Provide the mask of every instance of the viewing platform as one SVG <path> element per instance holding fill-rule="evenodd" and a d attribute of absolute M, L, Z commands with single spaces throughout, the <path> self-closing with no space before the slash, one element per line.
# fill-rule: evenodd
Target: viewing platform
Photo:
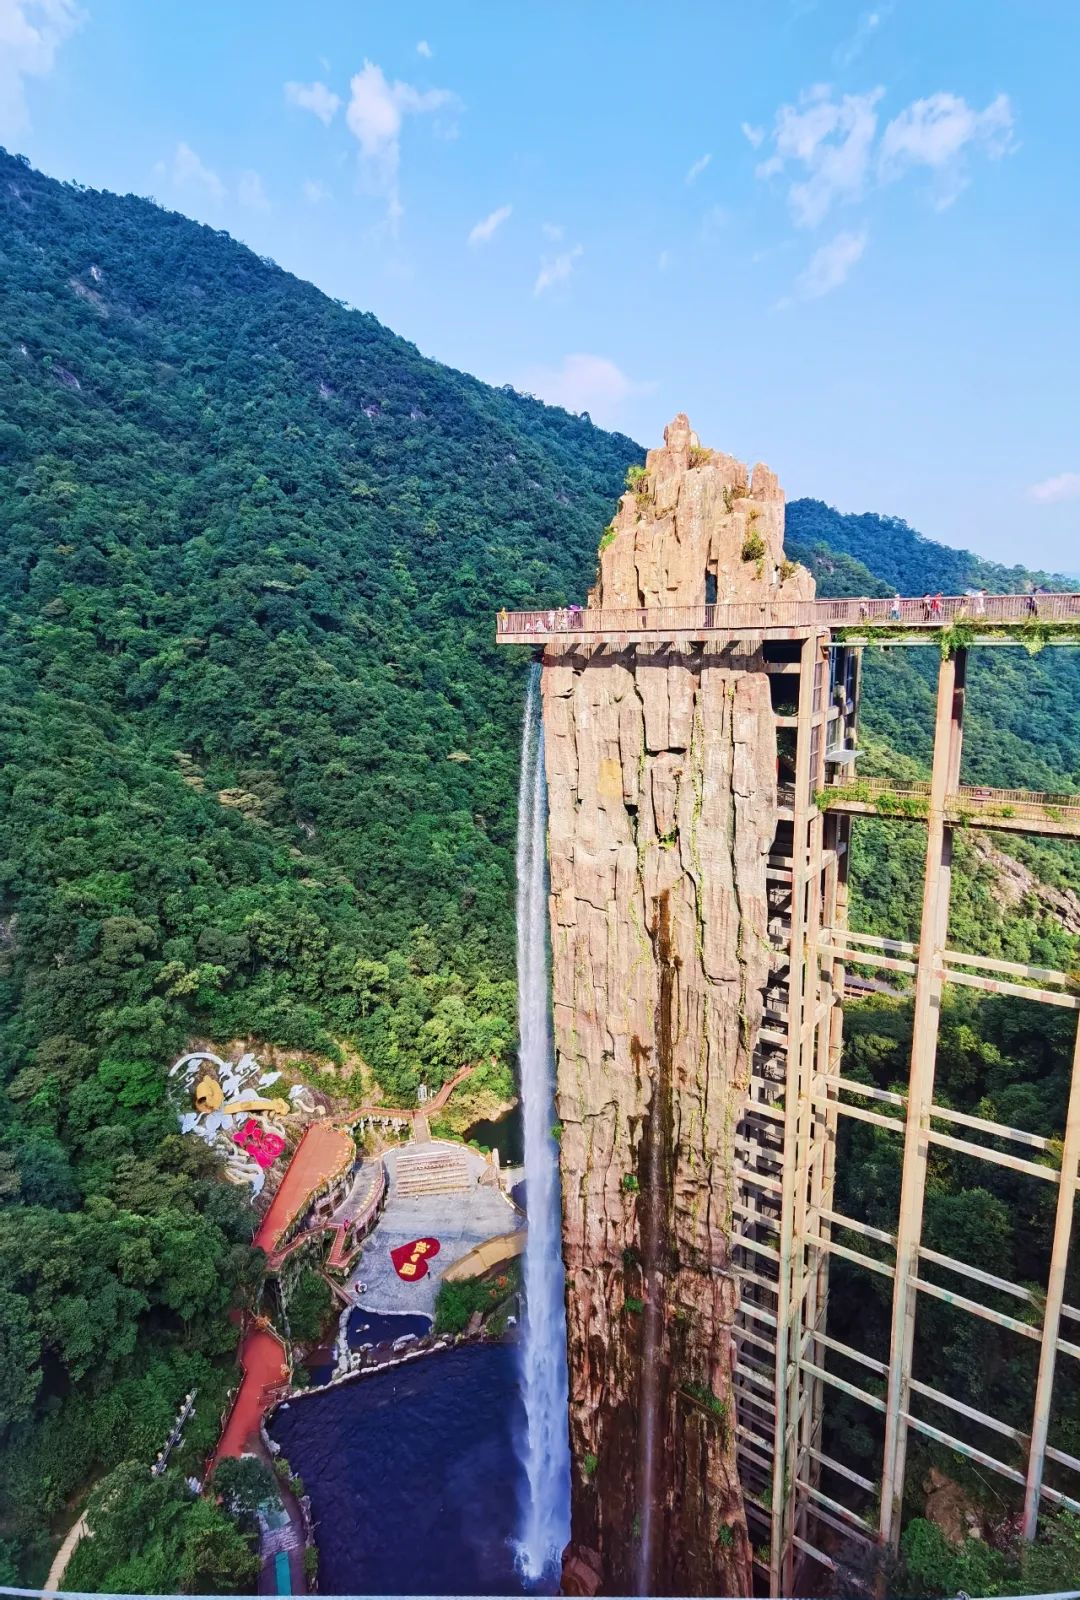
<path fill-rule="evenodd" d="M 860 598 L 747 602 L 633 609 L 556 608 L 498 613 L 496 625 L 497 644 L 531 645 L 567 640 L 589 645 L 704 641 L 729 636 L 759 635 L 771 639 L 803 637 L 810 633 L 833 633 L 841 643 L 925 644 L 944 630 L 955 630 L 964 645 L 981 645 L 1026 642 L 1080 644 L 1080 592 L 974 595 L 906 599 Z"/>

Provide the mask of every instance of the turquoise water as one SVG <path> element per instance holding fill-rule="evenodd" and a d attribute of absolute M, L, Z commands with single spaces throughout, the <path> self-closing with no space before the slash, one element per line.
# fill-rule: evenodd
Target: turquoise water
<path fill-rule="evenodd" d="M 310 1494 L 320 1556 L 319 1590 L 333 1594 L 523 1594 L 514 1562 L 513 1539 L 520 1524 L 522 1484 L 515 1439 L 524 1425 L 516 1349 L 503 1345 L 471 1345 L 439 1353 L 290 1404 L 274 1416 L 269 1430 Z"/>

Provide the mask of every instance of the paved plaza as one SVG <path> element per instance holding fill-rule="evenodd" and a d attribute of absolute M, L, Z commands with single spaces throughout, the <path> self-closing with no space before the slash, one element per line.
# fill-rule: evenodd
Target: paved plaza
<path fill-rule="evenodd" d="M 349 1276 L 348 1291 L 351 1302 L 379 1314 L 415 1313 L 432 1317 L 441 1272 L 483 1241 L 522 1228 L 525 1220 L 498 1186 L 478 1181 L 486 1174 L 490 1181 L 491 1169 L 480 1155 L 470 1148 L 431 1141 L 409 1144 L 383 1154 L 389 1175 L 389 1195 L 381 1218 L 364 1243 L 360 1258 Z M 402 1162 L 402 1189 L 415 1182 L 414 1173 L 430 1159 L 433 1163 L 450 1149 L 457 1160 L 458 1174 L 448 1180 L 461 1184 L 447 1192 L 399 1193 L 398 1162 Z M 399 1277 L 391 1259 L 391 1250 L 426 1236 L 439 1240 L 439 1254 L 431 1259 L 429 1272 L 420 1280 L 406 1281 Z M 365 1285 L 362 1293 L 356 1291 L 357 1281 Z"/>

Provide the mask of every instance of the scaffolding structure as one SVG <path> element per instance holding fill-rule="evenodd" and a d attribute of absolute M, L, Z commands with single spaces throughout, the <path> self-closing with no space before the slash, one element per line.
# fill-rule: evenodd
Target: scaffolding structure
<path fill-rule="evenodd" d="M 810 1576 L 806 1563 L 835 1573 L 841 1551 L 896 1545 L 900 1535 L 908 1441 L 913 1431 L 1017 1485 L 1024 1493 L 1023 1534 L 1033 1538 L 1044 1506 L 1080 1510 L 1080 1461 L 1047 1442 L 1059 1356 L 1080 1361 L 1080 1309 L 1063 1302 L 1080 1163 L 1080 1030 L 1075 1045 L 1064 1141 L 940 1106 L 934 1096 L 938 1022 L 944 986 L 953 984 L 1080 1012 L 1080 1001 L 1067 974 L 948 948 L 953 838 L 959 826 L 1009 827 L 1030 834 L 1080 836 L 1080 816 L 1065 797 L 1012 794 L 1006 817 L 995 815 L 996 793 L 959 786 L 967 650 L 940 659 L 931 778 L 915 806 L 891 812 L 879 802 L 904 788 L 883 783 L 869 792 L 851 777 L 856 748 L 861 648 L 823 633 L 809 633 L 796 645 L 764 645 L 770 673 L 791 673 L 798 683 L 793 784 L 782 786 L 777 838 L 768 867 L 774 969 L 755 1058 L 749 1102 L 737 1130 L 739 1196 L 734 1243 L 742 1290 L 736 1387 L 740 1465 L 760 1584 L 773 1597 L 797 1593 Z M 1058 1190 L 1049 1272 L 1042 1290 L 1011 1282 L 923 1244 L 926 1169 L 935 1149 L 949 1150 L 1025 1174 Z M 1021 1430 L 916 1379 L 913 1369 L 916 1320 L 921 1296 L 931 1296 L 1038 1344 L 1038 1370 L 1027 1429 Z M 927 840 L 918 944 L 847 930 L 847 880 L 851 834 L 859 815 L 885 813 L 925 827 Z M 905 974 L 915 981 L 910 1072 L 905 1094 L 879 1089 L 843 1075 L 842 1024 L 846 972 L 851 967 Z M 839 1119 L 848 1118 L 904 1134 L 899 1214 L 895 1232 L 877 1229 L 834 1208 Z M 859 1349 L 855 1330 L 842 1341 L 827 1329 L 829 1264 L 835 1256 L 889 1281 L 893 1308 L 887 1360 Z M 884 1436 L 880 1470 L 873 1479 L 824 1450 L 829 1399 L 839 1393 L 874 1412 Z M 971 1427 L 1010 1441 L 999 1455 L 970 1442 Z M 979 1297 L 988 1289 L 1016 1300 L 1018 1315 L 1003 1313 Z M 942 1407 L 956 1420 L 948 1431 L 926 1419 L 926 1408 Z M 926 1276 L 929 1265 L 959 1281 L 955 1291 Z M 1072 1495 L 1047 1481 L 1048 1466 L 1073 1489 Z M 875 1254 L 853 1247 L 853 1235 L 876 1242 Z M 854 1367 L 866 1375 L 859 1383 L 843 1375 Z"/>
<path fill-rule="evenodd" d="M 770 678 L 780 754 L 776 834 L 766 867 L 771 963 L 748 1095 L 736 1128 L 732 1258 L 740 1284 L 735 1373 L 737 1449 L 758 1587 L 770 1596 L 789 1596 L 834 1573 L 860 1547 L 868 1556 L 899 1541 L 909 1438 L 914 1431 L 1023 1489 L 1023 1536 L 1033 1538 L 1044 1508 L 1080 1509 L 1080 1460 L 1048 1443 L 1059 1358 L 1080 1361 L 1080 1309 L 1063 1301 L 1080 1167 L 1080 1027 L 1076 1034 L 1064 1137 L 1013 1127 L 944 1106 L 935 1100 L 938 1021 L 946 984 L 1080 1012 L 1080 1000 L 1069 974 L 948 948 L 953 840 L 958 826 L 1080 838 L 1078 797 L 966 788 L 959 784 L 968 645 L 1021 643 L 1036 622 L 1023 596 L 987 596 L 973 621 L 965 597 L 949 598 L 935 617 L 916 601 L 880 602 L 881 618 L 857 600 L 619 612 L 500 613 L 497 641 L 533 645 L 574 632 L 585 646 L 756 638 Z M 1057 1190 L 1047 1282 L 1039 1287 L 1014 1283 L 925 1245 L 923 1221 L 928 1162 L 941 1149 L 1012 1170 Z M 855 778 L 862 649 L 881 629 L 887 623 L 890 645 L 941 647 L 930 781 L 907 785 Z M 1034 1343 L 1039 1353 L 1028 1428 L 1021 1430 L 920 1381 L 913 1372 L 917 1315 L 924 1295 Z M 927 831 L 918 943 L 849 932 L 847 913 L 851 830 L 867 815 L 899 817 Z M 843 999 L 852 968 L 903 974 L 914 981 L 910 1066 L 904 1093 L 881 1089 L 843 1075 Z M 903 1139 L 899 1208 L 895 1231 L 880 1230 L 834 1208 L 840 1119 L 881 1127 Z M 890 1346 L 884 1361 L 829 1330 L 829 1265 L 835 1257 L 889 1282 L 891 1298 Z M 884 1442 L 873 1478 L 824 1450 L 830 1401 L 839 1395 L 868 1409 Z M 1080 596 L 1051 596 L 1040 601 L 1040 615 L 1054 613 L 1039 642 L 1079 644 Z M 997 1455 L 962 1436 L 966 1426 L 1008 1441 Z M 1017 1316 L 988 1305 L 979 1291 L 1010 1297 Z M 953 1418 L 949 1431 L 926 1419 L 926 1406 L 942 1408 Z M 948 1289 L 934 1279 L 943 1272 L 960 1287 Z"/>

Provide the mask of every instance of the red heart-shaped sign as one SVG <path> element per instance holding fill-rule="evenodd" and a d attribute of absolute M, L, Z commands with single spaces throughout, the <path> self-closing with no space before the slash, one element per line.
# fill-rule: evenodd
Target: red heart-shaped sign
<path fill-rule="evenodd" d="M 440 1244 L 437 1239 L 428 1237 L 416 1240 L 392 1249 L 390 1253 L 392 1262 L 399 1277 L 406 1281 L 418 1281 L 428 1273 L 428 1260 L 439 1252 Z"/>

